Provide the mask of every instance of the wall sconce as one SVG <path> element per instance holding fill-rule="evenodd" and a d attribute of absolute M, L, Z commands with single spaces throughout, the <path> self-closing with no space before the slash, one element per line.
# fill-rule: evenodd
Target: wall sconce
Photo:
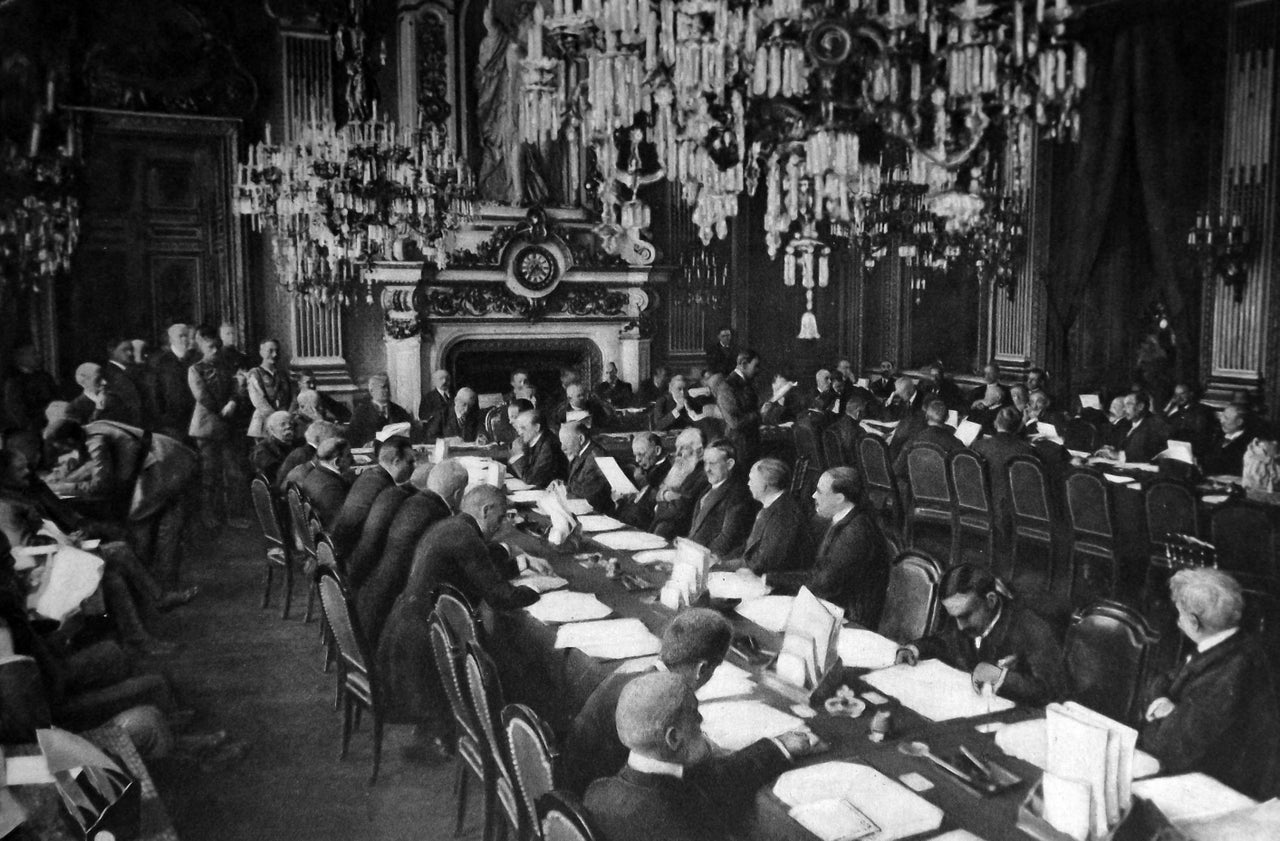
<path fill-rule="evenodd" d="M 1223 283 L 1233 289 L 1235 301 L 1240 304 L 1248 277 L 1248 263 L 1252 256 L 1250 233 L 1239 212 L 1214 214 L 1207 210 L 1197 214 L 1195 226 L 1188 235 L 1188 244 L 1199 258 L 1202 277 L 1206 279 L 1221 279 Z"/>

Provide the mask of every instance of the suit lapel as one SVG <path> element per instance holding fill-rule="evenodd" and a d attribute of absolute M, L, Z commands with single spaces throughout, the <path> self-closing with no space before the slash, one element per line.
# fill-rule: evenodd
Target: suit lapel
<path fill-rule="evenodd" d="M 693 524 L 689 532 L 692 533 L 700 527 L 709 512 L 720 500 L 728 486 L 727 482 L 718 488 L 709 490 L 699 501 Z"/>

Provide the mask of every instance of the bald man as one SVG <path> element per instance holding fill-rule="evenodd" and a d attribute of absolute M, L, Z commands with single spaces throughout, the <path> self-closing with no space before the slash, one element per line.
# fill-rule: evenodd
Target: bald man
<path fill-rule="evenodd" d="M 68 405 L 66 416 L 82 424 L 98 420 L 111 420 L 136 425 L 138 419 L 128 412 L 127 407 L 107 389 L 102 367 L 95 363 L 90 362 L 79 365 L 75 373 L 75 380 L 82 390 Z"/>
<path fill-rule="evenodd" d="M 289 455 L 293 447 L 294 433 L 292 418 L 289 412 L 281 410 L 268 415 L 264 424 L 264 436 L 257 439 L 250 454 L 250 464 L 255 473 L 262 474 L 270 484 L 274 482 L 281 466 Z"/>
<path fill-rule="evenodd" d="M 478 405 L 478 398 L 476 392 L 467 386 L 459 389 L 452 402 L 452 406 L 444 420 L 443 436 L 460 438 L 466 442 L 475 442 L 482 437 L 482 418 Z"/>

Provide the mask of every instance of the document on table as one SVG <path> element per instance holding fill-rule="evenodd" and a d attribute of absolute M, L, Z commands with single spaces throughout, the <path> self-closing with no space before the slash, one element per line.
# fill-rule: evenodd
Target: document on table
<path fill-rule="evenodd" d="M 1055 828 L 1082 841 L 1087 837 L 1103 837 L 1119 823 L 1123 810 L 1128 806 L 1132 769 L 1132 757 L 1137 737 L 1136 731 L 1077 704 L 1055 704 L 1046 706 L 1046 741 L 1044 818 Z M 1088 794 L 1082 796 L 1079 786 L 1084 786 Z"/>
<path fill-rule="evenodd" d="M 974 691 L 970 675 L 938 660 L 923 660 L 916 666 L 900 665 L 869 673 L 863 678 L 865 682 L 887 695 L 892 696 L 914 711 L 933 721 L 974 717 L 1015 708 L 1014 702 L 997 696 L 984 697 Z"/>
<path fill-rule="evenodd" d="M 1193 841 L 1217 841 L 1222 838 L 1234 841 L 1273 841 L 1280 836 L 1280 799 L 1273 799 L 1256 806 L 1243 809 L 1222 816 L 1179 823 L 1178 828 Z"/>
<path fill-rule="evenodd" d="M 1047 749 L 1046 720 L 1042 717 L 1005 725 L 995 733 L 995 745 L 1007 755 L 1022 760 L 1042 770 L 1046 767 Z M 1151 755 L 1135 747 L 1132 763 L 1132 776 L 1134 780 L 1151 777 L 1160 772 L 1160 763 Z"/>
<path fill-rule="evenodd" d="M 583 409 L 579 410 L 570 410 L 566 412 L 566 422 L 571 423 L 578 423 L 590 418 L 590 411 Z"/>
<path fill-rule="evenodd" d="M 750 695 L 755 691 L 757 684 L 749 672 L 728 662 L 722 662 L 717 668 L 708 682 L 697 690 L 696 694 L 699 702 L 707 702 L 717 699 Z"/>
<path fill-rule="evenodd" d="M 1162 458 L 1166 458 L 1188 464 L 1194 464 L 1194 459 L 1190 443 L 1185 441 L 1171 440 L 1167 440 L 1167 448 L 1156 456 L 1153 460 Z"/>
<path fill-rule="evenodd" d="M 586 620 L 601 619 L 612 613 L 611 608 L 598 600 L 593 594 L 564 590 L 544 593 L 539 600 L 525 608 L 533 617 L 545 623 L 561 623 L 580 622 Z"/>
<path fill-rule="evenodd" d="M 534 486 L 516 477 L 508 476 L 503 483 L 506 490 L 510 493 L 521 491 L 534 490 Z"/>
<path fill-rule="evenodd" d="M 583 532 L 590 533 L 614 530 L 627 527 L 627 524 L 610 516 L 592 514 L 579 517 L 579 522 L 582 528 Z"/>
<path fill-rule="evenodd" d="M 571 515 L 580 516 L 592 513 L 593 509 L 588 501 L 583 499 L 579 499 L 569 498 L 564 501 L 564 507 Z"/>
<path fill-rule="evenodd" d="M 846 762 L 827 762 L 788 771 L 780 776 L 773 787 L 773 794 L 793 809 L 791 817 L 799 819 L 795 810 L 813 804 L 836 800 L 846 801 L 880 829 L 878 833 L 867 837 L 876 841 L 891 841 L 933 831 L 941 825 L 944 815 L 941 809 L 870 766 Z M 833 808 L 828 812 L 820 809 L 817 814 L 828 814 L 831 821 L 801 822 L 811 831 L 823 838 L 844 838 L 834 832 L 835 826 L 848 819 L 842 810 Z M 806 811 L 800 814 L 814 814 Z"/>
<path fill-rule="evenodd" d="M 661 650 L 661 640 L 649 631 L 638 618 L 619 619 L 584 622 L 563 625 L 558 629 L 555 648 L 576 648 L 591 656 L 606 660 L 625 659 L 656 654 Z"/>
<path fill-rule="evenodd" d="M 843 616 L 842 608 L 816 597 L 807 587 L 802 587 L 793 602 L 784 627 L 784 636 L 774 669 L 781 679 L 799 688 L 815 688 L 828 669 L 834 665 L 834 653 Z"/>
<path fill-rule="evenodd" d="M 714 744 L 727 751 L 737 751 L 761 739 L 774 737 L 803 726 L 803 720 L 757 701 L 745 700 L 717 701 L 699 706 L 703 719 L 702 729 L 704 733 Z"/>
<path fill-rule="evenodd" d="M 1102 408 L 1099 394 L 1094 393 L 1092 394 L 1079 394 L 1080 405 L 1082 409 L 1095 409 L 1101 412 Z"/>
<path fill-rule="evenodd" d="M 592 539 L 610 549 L 618 551 L 635 551 L 657 549 L 663 549 L 667 547 L 667 541 L 659 536 L 644 532 L 632 530 L 598 533 L 593 535 Z"/>
<path fill-rule="evenodd" d="M 509 494 L 507 501 L 512 504 L 535 503 L 546 493 L 546 491 L 533 488 L 515 491 Z"/>
<path fill-rule="evenodd" d="M 568 586 L 568 580 L 555 575 L 537 573 L 531 570 L 526 571 L 508 582 L 512 585 L 525 587 L 541 594 L 562 589 Z"/>
<path fill-rule="evenodd" d="M 727 571 L 714 571 L 709 574 L 707 580 L 707 586 L 709 594 L 712 598 L 750 600 L 770 594 L 771 589 L 761 577 Z"/>
<path fill-rule="evenodd" d="M 672 563 L 679 554 L 678 550 L 673 548 L 666 548 L 662 549 L 653 549 L 636 552 L 632 557 L 633 561 L 639 564 L 646 565 L 661 563 Z"/>
<path fill-rule="evenodd" d="M 846 667 L 876 670 L 893 666 L 898 648 L 897 643 L 873 631 L 863 629 L 841 628 L 837 648 L 841 660 Z"/>
<path fill-rule="evenodd" d="M 1133 783 L 1133 794 L 1150 800 L 1174 823 L 1216 817 L 1257 805 L 1256 801 L 1238 792 L 1213 778 L 1201 773 L 1191 773 L 1174 776 L 1158 777 Z"/>
<path fill-rule="evenodd" d="M 790 596 L 770 595 L 740 603 L 735 609 L 735 612 L 765 629 L 774 632 L 783 632 L 795 597 Z"/>
<path fill-rule="evenodd" d="M 612 490 L 620 494 L 626 494 L 633 495 L 638 493 L 638 489 L 618 464 L 615 458 L 608 456 L 597 456 L 595 462 L 609 483 Z"/>

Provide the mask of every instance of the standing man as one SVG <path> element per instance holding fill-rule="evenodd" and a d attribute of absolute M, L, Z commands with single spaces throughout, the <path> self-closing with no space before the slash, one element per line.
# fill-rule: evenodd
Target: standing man
<path fill-rule="evenodd" d="M 188 383 L 194 406 L 188 429 L 188 436 L 195 441 L 201 458 L 201 482 L 203 493 L 201 519 L 206 528 L 212 529 L 227 520 L 231 501 L 230 497 L 239 473 L 230 448 L 231 420 L 237 408 L 235 375 L 225 365 L 220 357 L 221 339 L 211 327 L 200 327 L 195 336 L 202 358 L 188 369 Z M 238 527 L 248 526 L 238 520 L 231 525 Z"/>
<path fill-rule="evenodd" d="M 732 328 L 725 326 L 720 329 L 717 336 L 717 341 L 707 346 L 706 353 L 706 370 L 728 376 L 738 363 L 739 352 L 735 343 Z"/>
<path fill-rule="evenodd" d="M 125 423 L 137 426 L 146 426 L 145 419 L 142 377 L 134 358 L 134 349 L 131 341 L 122 337 L 113 337 L 107 344 L 108 360 L 101 372 L 106 382 L 108 392 L 118 401 L 120 417 Z"/>
<path fill-rule="evenodd" d="M 153 356 L 154 380 L 154 391 L 152 402 L 156 412 L 154 427 L 158 431 L 182 441 L 188 440 L 188 431 L 196 401 L 189 385 L 188 370 L 200 357 L 192 347 L 191 327 L 183 323 L 175 323 L 168 328 L 169 348 Z"/>
<path fill-rule="evenodd" d="M 250 438 L 259 439 L 266 435 L 265 420 L 275 412 L 287 410 L 292 406 L 295 397 L 294 382 L 287 371 L 280 368 L 280 345 L 277 339 L 269 338 L 261 342 L 259 348 L 261 363 L 247 373 L 247 393 L 254 410 L 246 433 Z"/>
<path fill-rule="evenodd" d="M 733 445 L 740 463 L 749 464 L 753 462 L 758 451 L 760 442 L 761 404 L 752 383 L 759 368 L 760 361 L 759 354 L 753 350 L 746 350 L 738 354 L 736 367 L 728 375 L 715 395 L 722 419 L 726 425 L 726 436 Z"/>

